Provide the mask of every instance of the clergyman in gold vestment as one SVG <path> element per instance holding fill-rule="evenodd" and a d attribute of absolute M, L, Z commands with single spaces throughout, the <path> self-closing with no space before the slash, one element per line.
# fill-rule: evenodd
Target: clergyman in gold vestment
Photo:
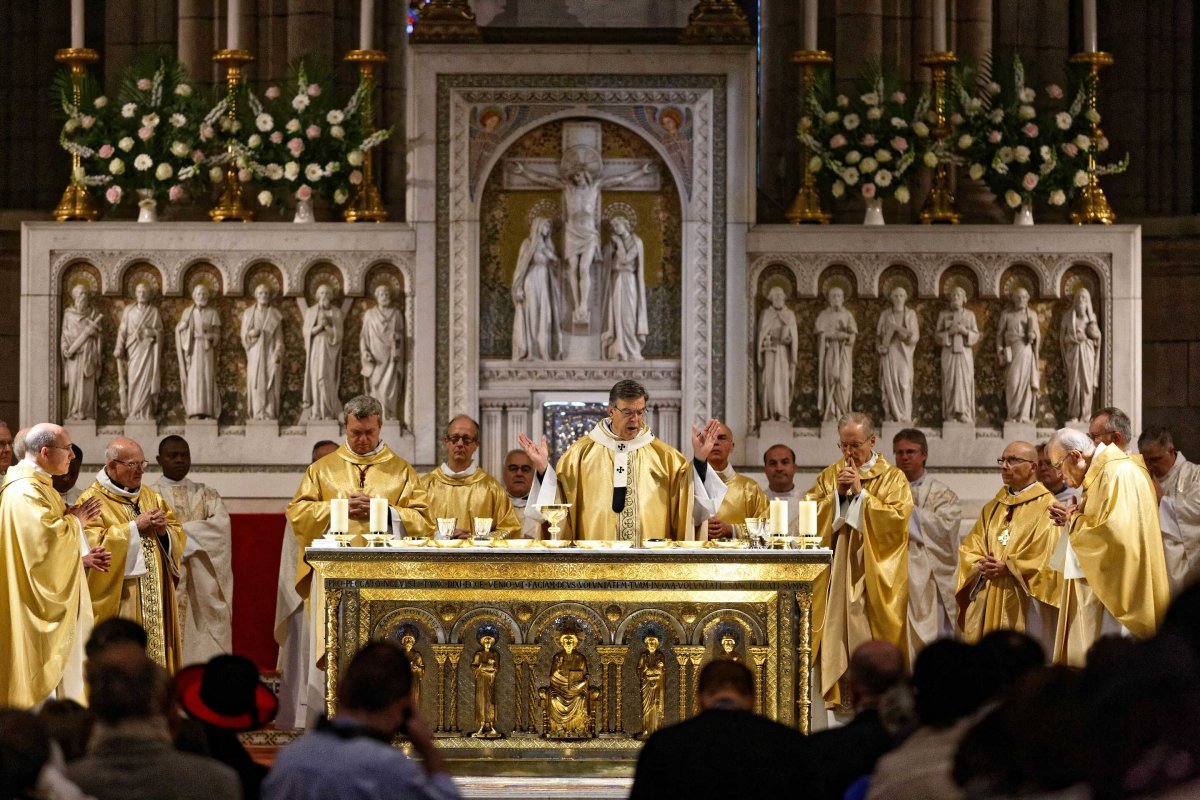
<path fill-rule="evenodd" d="M 769 513 L 769 502 L 762 488 L 752 479 L 737 473 L 729 462 L 735 443 L 731 429 L 719 422 L 719 432 L 707 460 L 710 467 L 726 485 L 727 490 L 716 514 L 707 520 L 707 525 L 700 528 L 700 538 L 712 539 L 729 537 L 746 538 L 745 522 L 746 518 L 766 518 Z"/>
<path fill-rule="evenodd" d="M 1169 589 L 1154 486 L 1141 459 L 1129 456 L 1116 445 L 1098 444 L 1081 431 L 1065 428 L 1055 432 L 1046 449 L 1052 463 L 1061 470 L 1068 484 L 1082 488 L 1081 503 L 1065 506 L 1056 502 L 1050 509 L 1052 520 L 1066 527 L 1067 535 L 1061 536 L 1050 563 L 1062 574 L 1063 580 L 1053 661 L 1082 667 L 1089 647 L 1098 638 L 1109 633 L 1130 634 L 1142 640 L 1154 635 L 1169 603 Z"/>
<path fill-rule="evenodd" d="M 913 505 L 907 476 L 873 449 L 876 441 L 874 424 L 867 415 L 851 411 L 838 422 L 839 446 L 844 456 L 821 472 L 807 496 L 818 503 L 818 525 L 824 546 L 834 549 L 832 568 L 813 583 L 813 659 L 820 669 L 820 689 L 828 705 L 835 706 L 842 702 L 840 682 L 847 670 L 850 654 L 862 643 L 874 639 L 887 641 L 907 652 L 908 562 L 908 521 Z"/>
<path fill-rule="evenodd" d="M 87 576 L 96 624 L 115 616 L 122 616 L 138 622 L 147 628 L 152 656 L 161 657 L 161 663 L 171 674 L 183 666 L 182 639 L 177 613 L 176 589 L 181 575 L 181 561 L 186 542 L 186 534 L 169 505 L 159 493 L 143 484 L 146 463 L 143 449 L 136 441 L 118 436 L 106 446 L 104 467 L 97 473 L 96 480 L 81 495 L 80 504 L 94 497 L 101 501 L 100 515 L 85 525 L 89 545 L 106 547 L 112 554 L 113 568 L 105 573 L 93 571 Z"/>
<path fill-rule="evenodd" d="M 718 422 L 711 419 L 702 431 L 692 427 L 692 440 L 695 456 L 690 463 L 679 451 L 656 438 L 644 421 L 649 393 L 637 381 L 625 380 L 613 385 L 608 402 L 608 416 L 566 450 L 555 469 L 550 467 L 547 441 L 536 444 L 523 433 L 517 439 L 534 464 L 537 474 L 526 510 L 526 518 L 536 514 L 540 520 L 540 506 L 558 503 L 571 504 L 561 536 L 568 539 L 640 541 L 653 538 L 681 540 L 694 538 L 695 527 L 717 511 L 727 488 L 705 461 L 716 438 Z"/>
<path fill-rule="evenodd" d="M 32 427 L 26 437 L 26 453 L 23 460 L 7 470 L 0 493 L 0 574 L 4 588 L 0 593 L 0 640 L 5 641 L 6 662 L 0 670 L 0 705 L 25 709 L 45 700 L 61 685 L 61 696 L 84 703 L 83 678 L 83 644 L 90 631 L 93 616 L 85 578 L 85 567 L 106 570 L 110 555 L 102 548 L 86 548 L 81 525 L 99 513 L 98 501 L 68 509 L 52 484 L 52 476 L 65 474 L 73 457 L 69 433 L 60 426 L 44 423 Z"/>
<path fill-rule="evenodd" d="M 1037 478 L 1037 449 L 1029 442 L 1013 442 L 1006 447 L 1001 458 L 1001 475 L 1003 486 L 994 498 L 987 503 L 959 550 L 958 586 L 956 596 L 959 606 L 959 624 L 965 640 L 973 644 L 992 630 L 1009 629 L 1028 633 L 1044 643 L 1056 617 L 1053 609 L 1057 606 L 1061 589 L 1057 573 L 1048 568 L 1047 561 L 1058 537 L 1058 532 L 1047 512 L 1055 497 Z"/>
<path fill-rule="evenodd" d="M 473 534 L 473 518 L 490 518 L 497 538 L 515 538 L 521 535 L 522 524 L 517 518 L 505 489 L 498 481 L 476 465 L 472 460 L 479 446 L 479 428 L 477 423 L 468 416 L 460 415 L 450 421 L 444 438 L 448 456 L 447 461 L 421 478 L 421 483 L 427 494 L 431 518 L 456 518 L 455 537 L 466 538 Z"/>

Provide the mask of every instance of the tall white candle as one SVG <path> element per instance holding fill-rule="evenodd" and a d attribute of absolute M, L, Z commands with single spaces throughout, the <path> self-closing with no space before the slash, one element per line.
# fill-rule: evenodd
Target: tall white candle
<path fill-rule="evenodd" d="M 231 50 L 235 50 L 240 49 L 240 0 L 228 0 L 228 34 L 227 47 Z"/>
<path fill-rule="evenodd" d="M 374 21 L 373 16 L 374 0 L 361 0 L 360 11 L 360 50 L 372 50 L 373 36 Z"/>
<path fill-rule="evenodd" d="M 1083 0 L 1082 8 L 1083 38 L 1083 50 L 1087 52 L 1098 52 L 1096 0 Z"/>
<path fill-rule="evenodd" d="M 803 500 L 798 502 L 798 525 L 797 534 L 800 536 L 813 536 L 817 535 L 817 503 L 814 501 Z"/>
<path fill-rule="evenodd" d="M 805 17 L 804 36 L 804 40 L 805 50 L 814 51 L 818 49 L 818 22 L 819 18 L 818 7 L 818 0 L 805 0 L 804 7 Z"/>
<path fill-rule="evenodd" d="M 770 535 L 786 535 L 788 532 L 788 504 L 787 500 L 771 500 L 769 512 L 769 525 L 768 530 Z"/>
<path fill-rule="evenodd" d="M 938 52 L 944 52 L 948 50 L 946 24 L 947 26 L 946 4 L 945 0 L 934 0 L 933 5 L 932 31 L 933 33 L 933 51 Z"/>
<path fill-rule="evenodd" d="M 70 34 L 71 48 L 76 49 L 81 49 L 85 47 L 85 37 L 84 0 L 71 0 L 71 25 Z"/>
<path fill-rule="evenodd" d="M 370 529 L 372 533 L 385 533 L 388 529 L 388 504 L 386 499 L 381 497 L 374 497 L 370 499 Z"/>
<path fill-rule="evenodd" d="M 330 499 L 330 531 L 333 533 L 347 533 L 349 526 L 349 506 L 348 499 L 342 498 Z"/>

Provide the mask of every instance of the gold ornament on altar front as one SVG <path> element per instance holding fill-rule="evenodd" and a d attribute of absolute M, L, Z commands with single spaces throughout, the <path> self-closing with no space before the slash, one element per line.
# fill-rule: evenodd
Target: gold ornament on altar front
<path fill-rule="evenodd" d="M 946 76 L 948 69 L 958 62 L 952 51 L 926 53 L 920 60 L 920 65 L 929 67 L 932 73 L 934 122 L 932 132 L 935 140 L 943 143 L 952 131 L 947 112 Z M 934 172 L 930 193 L 920 214 L 921 222 L 927 224 L 943 223 L 959 224 L 961 218 L 957 211 L 949 163 L 939 160 Z"/>
<path fill-rule="evenodd" d="M 1070 216 L 1074 224 L 1113 224 L 1116 218 L 1099 183 L 1095 153 L 1098 149 L 1094 146 L 1088 149 L 1088 182 L 1079 192 L 1074 201 Z M 1099 71 L 1114 64 L 1113 56 L 1108 52 L 1099 51 L 1078 53 L 1070 57 L 1069 63 L 1088 65 L 1089 74 L 1086 80 L 1089 111 L 1096 111 L 1099 89 Z M 1091 142 L 1098 142 L 1103 134 L 1098 122 L 1092 125 Z"/>
<path fill-rule="evenodd" d="M 54 212 L 54 218 L 58 221 L 84 220 L 93 221 L 100 215 L 93 203 L 88 189 L 81 181 L 79 177 L 82 173 L 81 156 L 77 153 L 72 153 L 71 176 L 68 184 Z M 77 109 L 80 104 L 86 65 L 99 61 L 99 55 L 96 50 L 85 48 L 66 48 L 57 51 L 55 61 L 68 65 L 71 75 L 72 101 Z"/>
<path fill-rule="evenodd" d="M 218 222 L 229 220 L 248 222 L 254 218 L 254 213 L 244 200 L 244 188 L 239 178 L 239 170 L 236 156 L 237 150 L 232 132 L 232 125 L 236 120 L 237 90 L 243 78 L 241 69 L 244 65 L 254 61 L 254 57 L 246 50 L 221 49 L 214 54 L 213 61 L 226 66 L 227 102 L 226 117 L 231 127 L 227 149 L 227 160 L 221 195 L 215 207 L 208 213 L 212 220 Z"/>
<path fill-rule="evenodd" d="M 795 224 L 828 224 L 832 216 L 823 210 L 817 182 L 810 165 L 811 159 L 815 155 L 809 147 L 801 146 L 801 160 L 803 164 L 803 174 L 802 185 L 785 216 L 788 222 Z M 802 65 L 802 95 L 805 108 L 816 81 L 816 73 L 818 66 L 832 64 L 833 59 L 829 52 L 821 50 L 804 50 L 793 53 L 793 62 Z"/>
<path fill-rule="evenodd" d="M 373 176 L 373 147 L 363 151 L 362 180 L 343 212 L 343 218 L 348 222 L 368 221 L 373 222 L 387 221 L 389 213 L 384 206 Z M 357 65 L 364 90 L 362 102 L 358 110 L 368 137 L 375 133 L 373 100 L 376 65 L 386 64 L 387 58 L 383 52 L 375 50 L 352 50 L 345 56 L 345 61 Z"/>

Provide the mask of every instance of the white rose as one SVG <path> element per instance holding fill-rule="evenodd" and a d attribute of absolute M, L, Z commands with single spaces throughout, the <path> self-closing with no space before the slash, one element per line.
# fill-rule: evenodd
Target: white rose
<path fill-rule="evenodd" d="M 838 198 L 842 197 L 845 191 L 845 186 L 842 181 L 836 181 L 832 184 L 831 193 L 834 198 Z"/>
<path fill-rule="evenodd" d="M 98 109 L 106 107 L 109 101 L 107 97 L 102 95 L 98 97 L 94 100 L 94 107 Z"/>
<path fill-rule="evenodd" d="M 1064 191 L 1060 190 L 1055 190 L 1050 193 L 1048 199 L 1049 205 L 1060 206 L 1066 203 L 1066 197 Z"/>
<path fill-rule="evenodd" d="M 1089 150 L 1091 143 L 1090 139 L 1086 136 L 1081 134 L 1074 138 L 1074 143 L 1080 150 L 1085 152 Z"/>
<path fill-rule="evenodd" d="M 289 161 L 284 167 L 283 177 L 289 181 L 295 181 L 300 173 L 300 168 L 298 163 L 294 161 Z"/>
<path fill-rule="evenodd" d="M 364 158 L 362 151 L 358 150 L 352 150 L 347 155 L 346 161 L 353 167 L 362 166 Z"/>
<path fill-rule="evenodd" d="M 847 96 L 839 94 L 835 100 L 837 106 L 842 107 L 847 107 L 849 104 L 849 99 Z"/>
<path fill-rule="evenodd" d="M 1022 120 L 1033 120 L 1036 116 L 1036 111 L 1032 106 L 1026 105 L 1021 105 L 1018 109 L 1018 117 Z"/>
<path fill-rule="evenodd" d="M 176 156 L 181 158 L 187 156 L 189 153 L 189 149 L 186 143 L 178 141 L 174 141 L 170 148 L 171 153 Z"/>
<path fill-rule="evenodd" d="M 880 163 L 887 163 L 892 160 L 892 156 L 891 152 L 885 149 L 876 150 L 875 157 L 876 161 Z"/>
<path fill-rule="evenodd" d="M 891 184 L 893 179 L 893 176 L 891 172 L 885 169 L 881 169 L 875 174 L 874 181 L 880 187 L 885 188 Z"/>
<path fill-rule="evenodd" d="M 136 103 L 128 103 L 122 106 L 121 116 L 127 119 L 131 119 L 135 116 L 137 108 Z"/>
<path fill-rule="evenodd" d="M 930 168 L 936 168 L 938 164 L 938 159 L 935 153 L 931 151 L 927 151 L 923 156 L 922 160 L 925 165 Z"/>
<path fill-rule="evenodd" d="M 860 123 L 859 115 L 851 113 L 846 115 L 843 121 L 844 127 L 848 130 L 853 130 L 857 128 Z"/>
<path fill-rule="evenodd" d="M 118 141 L 118 148 L 124 152 L 128 152 L 134 147 L 134 140 L 130 137 L 127 136 Z"/>
<path fill-rule="evenodd" d="M 1099 113 L 1094 108 L 1088 108 L 1084 114 L 1085 118 L 1090 122 L 1094 124 L 1098 124 L 1101 118 Z"/>
<path fill-rule="evenodd" d="M 989 116 L 989 118 L 992 122 L 997 124 L 1003 120 L 1005 116 L 1004 110 L 1000 108 L 997 108 L 993 110 Z"/>
<path fill-rule="evenodd" d="M 883 113 L 881 109 L 877 107 L 871 107 L 866 113 L 868 119 L 873 120 L 877 120 L 881 119 Z"/>
<path fill-rule="evenodd" d="M 300 131 L 301 125 L 298 119 L 293 118 L 286 123 L 285 127 L 286 131 L 290 133 L 294 133 Z"/>
<path fill-rule="evenodd" d="M 221 183 L 224 179 L 225 174 L 223 168 L 215 166 L 210 169 L 209 174 L 210 181 L 215 184 Z"/>
<path fill-rule="evenodd" d="M 891 117 L 890 124 L 894 127 L 900 129 L 906 127 L 907 123 L 902 119 L 898 117 Z"/>
<path fill-rule="evenodd" d="M 329 130 L 330 136 L 335 139 L 340 140 L 344 139 L 345 133 L 344 128 L 339 125 L 332 125 Z"/>
<path fill-rule="evenodd" d="M 332 125 L 341 124 L 344 120 L 344 115 L 341 110 L 333 109 L 328 112 L 326 116 L 326 121 Z"/>
<path fill-rule="evenodd" d="M 982 100 L 975 98 L 969 98 L 965 104 L 965 109 L 971 113 L 976 113 L 981 110 L 983 105 Z"/>
<path fill-rule="evenodd" d="M 301 93 L 295 96 L 291 104 L 294 109 L 298 111 L 304 111 L 310 104 L 310 100 L 306 93 Z"/>
<path fill-rule="evenodd" d="M 160 121 L 159 115 L 156 113 L 151 112 L 151 113 L 144 115 L 141 120 L 143 127 L 157 127 Z"/>
<path fill-rule="evenodd" d="M 319 164 L 311 163 L 305 167 L 305 176 L 308 181 L 314 182 L 323 177 L 324 173 L 322 168 Z"/>
<path fill-rule="evenodd" d="M 269 132 L 274 127 L 274 121 L 270 114 L 262 113 L 256 116 L 255 123 L 258 130 L 264 132 Z"/>
<path fill-rule="evenodd" d="M 973 180 L 979 181 L 984 176 L 984 167 L 978 163 L 972 163 L 969 168 L 969 177 Z"/>
<path fill-rule="evenodd" d="M 852 186 L 856 184 L 860 177 L 859 171 L 853 167 L 849 167 L 843 171 L 842 176 L 844 182 L 848 185 Z"/>
<path fill-rule="evenodd" d="M 910 201 L 910 193 L 906 186 L 901 186 L 896 191 L 894 195 L 895 199 L 902 204 Z"/>
<path fill-rule="evenodd" d="M 1029 148 L 1023 145 L 1018 145 L 1014 151 L 1014 158 L 1019 163 L 1028 163 L 1031 156 L 1031 152 Z"/>
<path fill-rule="evenodd" d="M 271 163 L 266 166 L 265 173 L 268 179 L 275 181 L 280 180 L 284 175 L 284 168 L 280 165 L 276 163 Z"/>
<path fill-rule="evenodd" d="M 810 173 L 816 173 L 820 171 L 823 165 L 820 156 L 813 156 L 809 159 L 808 168 Z"/>
<path fill-rule="evenodd" d="M 335 205 L 341 205 L 345 203 L 348 198 L 348 194 L 344 189 L 339 189 L 334 192 L 333 198 Z"/>
<path fill-rule="evenodd" d="M 330 161 L 324 167 L 324 174 L 327 176 L 331 175 L 339 171 L 341 167 L 340 163 L 336 161 Z"/>
<path fill-rule="evenodd" d="M 258 192 L 257 199 L 261 206 L 268 207 L 274 203 L 272 192 L 265 190 Z"/>
<path fill-rule="evenodd" d="M 873 92 L 862 94 L 861 99 L 866 105 L 873 106 L 877 106 L 879 103 L 879 96 Z"/>
<path fill-rule="evenodd" d="M 1004 197 L 1006 204 L 1011 208 L 1016 208 L 1020 206 L 1022 202 L 1021 196 L 1015 191 L 1010 189 L 1011 190 L 1006 191 Z"/>
<path fill-rule="evenodd" d="M 998 163 L 994 163 L 992 168 L 995 173 L 1002 175 L 1008 175 L 1009 169 L 1007 163 L 1002 162 Z"/>
<path fill-rule="evenodd" d="M 831 110 L 825 113 L 823 117 L 824 121 L 828 124 L 834 124 L 838 122 L 840 118 L 840 114 L 836 111 Z"/>
<path fill-rule="evenodd" d="M 856 150 L 852 150 L 845 155 L 845 163 L 852 165 L 858 164 L 861 161 L 862 157 L 861 153 Z"/>
<path fill-rule="evenodd" d="M 1044 145 L 1039 148 L 1039 154 L 1041 158 L 1044 162 L 1050 162 L 1052 155 L 1052 150 L 1048 145 Z"/>
<path fill-rule="evenodd" d="M 137 156 L 134 161 L 134 167 L 140 171 L 145 171 L 149 169 L 153 166 L 153 159 L 147 154 L 144 153 Z"/>
<path fill-rule="evenodd" d="M 1019 98 L 1022 103 L 1033 103 L 1036 96 L 1036 91 L 1029 87 L 1025 87 L 1020 90 L 1019 94 Z"/>
<path fill-rule="evenodd" d="M 174 90 L 175 94 L 184 97 L 190 97 L 192 94 L 192 87 L 185 83 L 179 83 Z"/>
<path fill-rule="evenodd" d="M 877 161 L 871 157 L 865 157 L 859 166 L 860 171 L 864 174 L 868 174 L 874 172 L 878 167 Z"/>
<path fill-rule="evenodd" d="M 1061 130 L 1066 130 L 1070 128 L 1072 124 L 1072 118 L 1070 114 L 1066 112 L 1059 112 L 1055 117 L 1056 126 Z"/>
<path fill-rule="evenodd" d="M 163 162 L 158 165 L 155 171 L 155 175 L 156 179 L 163 181 L 167 180 L 173 176 L 174 171 L 170 164 Z"/>
<path fill-rule="evenodd" d="M 250 148 L 255 149 L 261 146 L 262 142 L 262 138 L 257 134 L 253 134 L 247 139 L 247 144 Z"/>
<path fill-rule="evenodd" d="M 1088 184 L 1088 175 L 1086 171 L 1082 170 L 1077 170 L 1072 180 L 1074 187 L 1082 188 Z"/>
<path fill-rule="evenodd" d="M 113 158 L 108 165 L 109 172 L 114 175 L 122 175 L 125 171 L 125 164 L 121 159 Z"/>
<path fill-rule="evenodd" d="M 1014 160 L 1015 154 L 1012 147 L 1004 146 L 997 151 L 997 155 L 1000 161 L 1005 164 L 1010 163 Z"/>
<path fill-rule="evenodd" d="M 170 116 L 169 121 L 173 127 L 178 128 L 183 127 L 187 122 L 186 117 L 180 113 L 175 113 Z"/>
<path fill-rule="evenodd" d="M 69 118 L 64 125 L 64 130 L 67 132 L 72 132 L 78 129 L 80 125 L 79 121 L 74 118 Z"/>
<path fill-rule="evenodd" d="M 915 121 L 912 126 L 913 132 L 919 137 L 923 138 L 928 136 L 930 132 L 929 128 L 923 121 Z"/>
<path fill-rule="evenodd" d="M 973 143 L 973 137 L 968 134 L 964 134 L 959 137 L 958 142 L 957 142 L 959 149 L 965 150 L 971 147 Z"/>

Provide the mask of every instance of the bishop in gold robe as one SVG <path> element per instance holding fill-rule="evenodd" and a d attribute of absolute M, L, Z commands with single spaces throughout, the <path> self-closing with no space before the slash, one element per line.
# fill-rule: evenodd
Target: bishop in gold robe
<path fill-rule="evenodd" d="M 46 700 L 61 684 L 61 696 L 85 703 L 83 687 L 83 645 L 92 627 L 92 612 L 84 568 L 107 569 L 109 555 L 103 548 L 93 550 L 84 544 L 82 523 L 98 513 L 97 502 L 68 510 L 52 483 L 52 476 L 65 474 L 73 457 L 69 433 L 60 426 L 46 423 L 35 426 L 28 432 L 26 457 L 7 471 L 0 492 L 0 572 L 4 588 L 0 593 L 0 641 L 5 642 L 6 662 L 0 672 L 0 706 L 27 708 Z"/>
<path fill-rule="evenodd" d="M 100 502 L 100 515 L 85 525 L 89 545 L 106 547 L 112 554 L 113 569 L 104 573 L 93 571 L 87 576 L 96 624 L 115 616 L 122 616 L 138 622 L 147 629 L 149 655 L 172 674 L 183 666 L 182 639 L 177 610 L 177 587 L 181 574 L 181 560 L 186 544 L 186 535 L 169 505 L 157 491 L 143 484 L 146 463 L 143 449 L 133 440 L 119 436 L 110 442 L 105 451 L 106 463 L 80 498 L 81 503 L 97 497 Z"/>
<path fill-rule="evenodd" d="M 1056 616 L 1053 611 L 1059 601 L 1061 587 L 1058 575 L 1046 565 L 1058 537 L 1058 530 L 1049 517 L 1048 509 L 1055 500 L 1054 494 L 1037 480 L 1037 449 L 1028 442 L 1013 442 L 1005 448 L 1001 457 L 1001 476 L 1004 485 L 993 499 L 987 503 L 960 548 L 956 598 L 959 606 L 959 623 L 965 640 L 973 644 L 993 630 L 1008 629 L 1029 633 L 1041 641 Z"/>
<path fill-rule="evenodd" d="M 726 485 L 726 492 L 715 516 L 709 518 L 699 531 L 701 538 L 749 538 L 744 524 L 747 518 L 766 518 L 769 513 L 769 502 L 763 489 L 751 478 L 738 474 L 729 462 L 735 446 L 732 430 L 719 422 L 718 435 L 707 460 L 710 467 Z"/>
<path fill-rule="evenodd" d="M 914 504 L 906 475 L 873 450 L 876 440 L 874 424 L 868 416 L 853 411 L 839 419 L 838 432 L 843 458 L 822 471 L 807 496 L 818 503 L 818 526 L 825 546 L 835 551 L 830 571 L 813 582 L 813 656 L 820 670 L 820 690 L 829 706 L 842 704 L 841 680 L 846 674 L 850 655 L 860 644 L 873 639 L 885 640 L 907 652 L 908 562 L 908 521 Z"/>
<path fill-rule="evenodd" d="M 558 503 L 571 504 L 560 537 L 568 539 L 616 540 L 638 542 L 652 538 L 693 539 L 696 525 L 716 512 L 726 488 L 705 462 L 716 436 L 716 421 L 711 419 L 702 432 L 693 426 L 692 435 L 695 458 L 690 462 L 677 450 L 656 438 L 644 422 L 648 395 L 643 385 L 631 380 L 618 382 L 609 393 L 608 416 L 566 450 L 555 468 L 550 467 L 547 441 L 536 444 L 522 433 L 518 441 L 534 463 L 538 476 L 529 496 L 538 500 L 526 507 L 526 518 L 534 514 L 540 519 L 540 506 Z"/>
<path fill-rule="evenodd" d="M 421 478 L 421 484 L 427 493 L 431 518 L 456 518 L 455 537 L 468 538 L 473 534 L 473 521 L 478 518 L 492 519 L 492 528 L 497 538 L 515 538 L 521 535 L 521 523 L 517 518 L 504 487 L 494 478 L 478 467 L 473 461 L 479 442 L 479 426 L 472 418 L 460 414 L 449 422 L 444 439 L 448 455 L 447 461 Z"/>
<path fill-rule="evenodd" d="M 1154 486 L 1142 460 L 1125 453 L 1116 445 L 1098 444 L 1081 431 L 1065 428 L 1056 432 L 1046 448 L 1053 463 L 1060 468 L 1067 482 L 1082 489 L 1080 504 L 1067 506 L 1056 503 L 1049 508 L 1052 519 L 1066 527 L 1050 562 L 1063 576 L 1053 662 L 1083 666 L 1088 648 L 1098 638 L 1109 633 L 1130 634 L 1142 640 L 1154 635 L 1169 603 L 1169 589 Z"/>

